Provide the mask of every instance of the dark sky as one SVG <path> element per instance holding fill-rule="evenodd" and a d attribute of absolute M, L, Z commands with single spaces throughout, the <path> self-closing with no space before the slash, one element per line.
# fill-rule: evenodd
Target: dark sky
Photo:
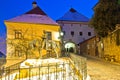
<path fill-rule="evenodd" d="M 71 7 L 76 9 L 77 11 L 86 16 L 89 18 L 91 18 L 93 14 L 93 10 L 92 9 L 94 6 L 98 1 L 99 0 L 36 0 L 37 3 L 39 7 L 41 7 L 42 10 L 50 17 L 55 20 L 59 18 L 65 14 Z M 4 20 L 6 20 L 22 14 L 30 10 L 31 8 L 32 10 L 32 2 L 35 0 L 0 0 L 0 51 L 4 52 L 5 54 L 5 50 L 3 50 L 3 47 L 2 47 L 4 43 L 3 43 L 5 39 L 6 28 L 5 28 L 4 24 Z"/>

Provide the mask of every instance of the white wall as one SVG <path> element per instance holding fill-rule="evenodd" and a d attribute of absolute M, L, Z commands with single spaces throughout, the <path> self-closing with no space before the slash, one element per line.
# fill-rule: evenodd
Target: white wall
<path fill-rule="evenodd" d="M 84 22 L 67 22 L 63 21 L 61 22 L 62 21 L 58 22 L 61 26 L 62 27 L 62 31 L 65 31 L 64 39 L 62 40 L 69 41 L 71 39 L 73 41 L 77 44 L 92 37 L 96 34 L 94 34 L 94 29 L 89 27 L 88 24 L 88 22 L 84 23 L 86 22 L 82 23 Z M 74 31 L 74 35 L 72 38 L 71 31 Z M 82 32 L 83 34 L 81 37 L 79 34 L 79 32 Z M 91 32 L 91 36 L 88 36 L 88 32 Z"/>

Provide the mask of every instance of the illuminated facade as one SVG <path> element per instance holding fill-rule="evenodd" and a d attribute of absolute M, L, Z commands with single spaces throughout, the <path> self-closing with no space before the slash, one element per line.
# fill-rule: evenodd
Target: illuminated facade
<path fill-rule="evenodd" d="M 24 14 L 11 19 L 5 21 L 5 24 L 7 28 L 7 58 L 19 57 L 20 58 L 26 57 L 27 58 L 38 58 L 48 56 L 54 56 L 59 57 L 60 55 L 60 36 L 59 32 L 60 30 L 60 26 L 54 21 L 50 18 L 38 7 L 36 2 L 34 2 L 33 5 L 33 9 L 29 11 Z M 55 54 L 51 54 L 51 50 L 53 49 L 52 53 L 54 53 Z"/>
<path fill-rule="evenodd" d="M 57 20 L 57 23 L 60 24 L 62 30 L 64 34 L 63 38 L 65 45 L 65 47 L 69 49 L 71 53 L 72 52 L 77 53 L 79 52 L 75 50 L 77 47 L 78 46 L 74 44 L 79 44 L 84 41 L 93 37 L 94 35 L 95 37 L 94 30 L 94 29 L 90 27 L 89 26 L 89 18 L 88 18 L 75 10 L 75 9 L 72 8 L 61 17 Z"/>
<path fill-rule="evenodd" d="M 80 44 L 79 43 L 92 37 L 96 34 L 94 34 L 94 29 L 90 27 L 89 26 L 89 18 L 88 18 L 75 10 L 76 9 L 71 8 L 68 12 L 65 13 L 62 17 L 57 20 L 57 23 L 61 25 L 62 29 L 63 33 L 64 31 L 64 36 L 63 40 L 68 41 L 70 40 L 76 43 L 76 44 Z"/>
<path fill-rule="evenodd" d="M 11 19 L 5 21 L 5 24 L 7 28 L 7 62 L 4 69 L 0 70 L 1 76 L 0 74 L 0 79 L 5 80 L 85 80 L 86 78 L 86 60 L 84 59 L 79 62 L 79 61 L 75 63 L 73 60 L 68 57 L 62 57 L 62 51 L 61 53 L 62 47 L 61 41 L 62 37 L 60 33 L 62 31 L 61 30 L 60 26 L 50 18 L 38 7 L 36 2 L 33 2 L 33 9 L 29 11 L 24 14 Z M 21 60 L 21 59 L 23 60 L 18 62 L 18 60 Z M 9 61 L 12 60 L 11 62 Z"/>

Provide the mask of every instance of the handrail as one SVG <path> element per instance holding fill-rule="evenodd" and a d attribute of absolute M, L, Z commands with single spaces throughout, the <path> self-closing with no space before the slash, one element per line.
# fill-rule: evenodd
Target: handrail
<path fill-rule="evenodd" d="M 78 75 L 79 80 L 83 80 L 83 76 L 82 75 L 75 65 L 73 61 L 70 59 L 69 60 L 69 61 L 71 65 L 71 66 L 73 69 L 73 71 L 74 69 L 76 73 L 74 74 Z"/>

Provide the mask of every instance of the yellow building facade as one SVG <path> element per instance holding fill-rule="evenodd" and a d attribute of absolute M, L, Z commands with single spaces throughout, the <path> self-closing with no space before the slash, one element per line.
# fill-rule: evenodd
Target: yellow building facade
<path fill-rule="evenodd" d="M 24 14 L 11 19 L 5 21 L 5 24 L 7 28 L 7 58 L 35 58 L 52 57 L 59 57 L 60 55 L 60 33 L 59 35 L 60 30 L 60 26 L 50 18 L 38 7 L 36 3 L 34 4 L 33 2 L 33 9 L 29 11 Z"/>

